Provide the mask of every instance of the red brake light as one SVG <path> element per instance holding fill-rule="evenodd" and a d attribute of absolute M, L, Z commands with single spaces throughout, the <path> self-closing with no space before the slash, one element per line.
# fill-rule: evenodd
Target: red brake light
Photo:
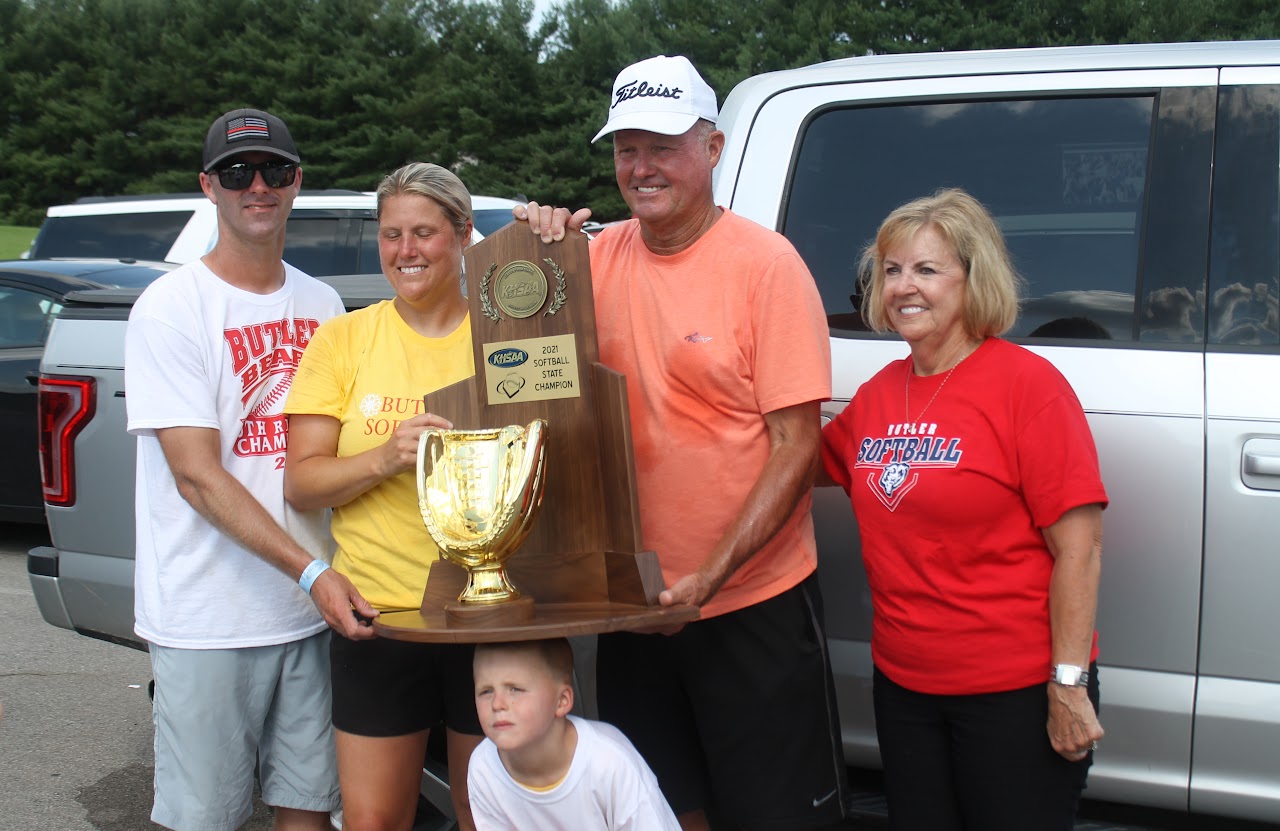
<path fill-rule="evenodd" d="M 78 376 L 41 376 L 38 380 L 38 409 L 39 450 L 44 499 L 47 504 L 57 506 L 72 506 L 75 500 L 74 440 L 94 415 L 96 403 L 96 380 L 90 377 Z"/>

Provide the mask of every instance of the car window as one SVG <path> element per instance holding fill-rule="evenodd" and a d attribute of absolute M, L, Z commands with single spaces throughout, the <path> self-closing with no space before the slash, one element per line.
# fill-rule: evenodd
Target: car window
<path fill-rule="evenodd" d="M 43 346 L 47 333 L 49 321 L 62 307 L 60 303 L 48 296 L 13 286 L 0 286 L 0 348 Z"/>
<path fill-rule="evenodd" d="M 42 225 L 31 249 L 31 258 L 132 258 L 140 260 L 163 261 L 192 215 L 190 210 L 177 211 L 48 217 Z"/>
<path fill-rule="evenodd" d="M 803 132 L 782 228 L 816 276 L 833 333 L 864 331 L 854 294 L 858 259 L 885 216 L 898 205 L 946 186 L 964 187 L 994 213 L 1005 235 L 1015 266 L 1029 284 L 1013 336 L 1073 337 L 1133 340 L 1137 331 L 1135 307 L 1156 95 L 968 101 L 854 107 L 830 110 L 817 115 Z"/>
<path fill-rule="evenodd" d="M 480 233 L 487 237 L 513 221 L 512 209 L 507 208 L 499 209 L 482 209 L 473 211 L 473 224 Z"/>
<path fill-rule="evenodd" d="M 370 274 L 381 273 L 381 268 L 378 241 L 378 224 L 376 219 L 366 219 L 361 222 L 362 227 L 358 255 L 357 272 Z"/>
<path fill-rule="evenodd" d="M 1276 310 L 1280 293 L 1280 90 L 1280 86 L 1253 85 L 1224 88 L 1220 96 L 1215 163 L 1208 311 L 1208 343 L 1252 347 L 1280 346 L 1280 316 Z"/>
<path fill-rule="evenodd" d="M 312 276 L 325 276 L 356 273 L 356 252 L 345 244 L 345 232 L 350 223 L 339 217 L 295 215 L 288 220 L 283 260 Z"/>

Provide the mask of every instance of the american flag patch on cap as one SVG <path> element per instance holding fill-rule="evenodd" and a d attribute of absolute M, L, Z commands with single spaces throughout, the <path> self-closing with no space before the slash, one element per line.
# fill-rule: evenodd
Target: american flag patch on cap
<path fill-rule="evenodd" d="M 230 119 L 227 123 L 226 141 L 230 142 L 239 140 L 260 138 L 270 140 L 270 135 L 266 120 L 258 117 L 248 116 Z"/>

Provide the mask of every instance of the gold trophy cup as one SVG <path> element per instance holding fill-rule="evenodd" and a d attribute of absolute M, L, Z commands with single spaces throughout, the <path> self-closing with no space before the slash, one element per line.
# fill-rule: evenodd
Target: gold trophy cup
<path fill-rule="evenodd" d="M 526 427 L 511 425 L 496 429 L 465 430 L 428 429 L 420 436 L 417 459 L 417 480 L 420 513 L 426 527 L 444 559 L 465 569 L 468 583 L 455 604 L 446 605 L 445 614 L 453 625 L 529 622 L 533 617 L 533 598 L 523 597 L 508 579 L 504 564 L 527 538 L 542 500 L 544 485 L 544 453 L 547 421 L 537 418 Z"/>

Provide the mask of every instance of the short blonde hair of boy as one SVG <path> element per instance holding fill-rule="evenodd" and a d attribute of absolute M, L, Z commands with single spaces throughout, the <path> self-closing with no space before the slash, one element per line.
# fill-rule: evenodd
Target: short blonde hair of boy
<path fill-rule="evenodd" d="M 554 680 L 572 686 L 574 671 L 574 659 L 571 645 L 566 638 L 549 639 L 502 643 L 484 643 L 476 645 L 474 653 L 476 660 L 486 654 L 505 653 L 532 657 L 546 669 Z"/>
<path fill-rule="evenodd" d="M 874 241 L 863 251 L 859 268 L 862 297 L 861 311 L 865 323 L 877 332 L 892 331 L 883 298 L 884 260 L 887 251 L 910 240 L 924 228 L 933 228 L 952 249 L 964 267 L 967 275 L 964 303 L 963 324 L 967 335 L 977 339 L 1000 335 L 1011 329 L 1017 319 L 1019 294 L 1024 282 L 1014 269 L 1002 234 L 993 217 L 979 201 L 961 188 L 940 189 L 930 196 L 908 202 L 891 212 L 881 225 Z"/>

